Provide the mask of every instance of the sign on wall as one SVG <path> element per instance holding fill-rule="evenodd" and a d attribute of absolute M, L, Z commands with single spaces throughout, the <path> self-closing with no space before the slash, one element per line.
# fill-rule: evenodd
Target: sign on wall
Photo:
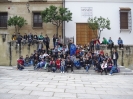
<path fill-rule="evenodd" d="M 85 17 L 89 17 L 92 18 L 93 16 L 93 8 L 91 7 L 81 7 L 81 16 Z"/>

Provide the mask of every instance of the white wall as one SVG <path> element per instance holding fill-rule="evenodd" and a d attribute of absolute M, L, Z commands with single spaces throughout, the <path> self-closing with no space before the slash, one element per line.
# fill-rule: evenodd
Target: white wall
<path fill-rule="evenodd" d="M 67 23 L 66 21 L 65 28 L 65 33 L 66 37 L 70 37 L 74 36 L 75 41 L 74 41 L 76 44 L 76 23 L 87 23 L 87 21 L 88 17 L 82 17 L 81 14 L 81 7 L 93 7 L 93 17 L 97 16 L 98 17 L 103 16 L 101 17 L 108 18 L 109 18 L 111 23 L 111 30 L 108 30 L 106 29 L 102 31 L 100 40 L 101 42 L 103 37 L 107 38 L 112 37 L 112 39 L 116 45 L 117 43 L 118 37 L 121 37 L 123 40 L 124 44 L 133 45 L 133 32 L 132 30 L 130 34 L 129 31 L 125 32 L 121 32 L 120 34 L 120 22 L 119 7 L 130 7 L 132 10 L 131 9 L 132 19 L 132 24 L 133 24 L 133 3 L 117 3 L 113 2 L 115 3 L 108 2 L 104 3 L 105 2 L 74 2 L 70 1 L 72 2 L 67 1 L 66 3 L 65 1 L 65 7 L 69 9 L 73 14 L 72 17 L 73 17 L 72 19 L 73 21 Z M 133 25 L 132 25 L 132 29 L 133 29 Z"/>

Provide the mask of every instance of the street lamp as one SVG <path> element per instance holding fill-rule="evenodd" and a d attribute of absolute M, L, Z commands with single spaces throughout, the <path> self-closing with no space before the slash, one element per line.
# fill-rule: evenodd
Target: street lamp
<path fill-rule="evenodd" d="M 26 4 L 29 14 L 30 13 L 29 6 L 30 6 L 28 2 Z"/>
<path fill-rule="evenodd" d="M 123 59 L 124 49 L 122 49 L 122 58 L 121 65 L 124 66 Z"/>

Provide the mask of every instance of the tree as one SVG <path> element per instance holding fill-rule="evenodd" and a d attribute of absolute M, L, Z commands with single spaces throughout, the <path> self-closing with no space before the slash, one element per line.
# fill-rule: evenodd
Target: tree
<path fill-rule="evenodd" d="M 27 24 L 26 20 L 22 17 L 20 16 L 13 16 L 15 17 L 10 17 L 8 21 L 8 26 L 15 26 L 15 33 L 19 33 L 19 31 L 23 26 Z"/>
<path fill-rule="evenodd" d="M 102 29 L 106 29 L 110 30 L 111 29 L 110 26 L 110 20 L 108 18 L 106 19 L 100 16 L 100 18 L 95 17 L 93 18 L 89 18 L 88 21 L 88 25 L 90 29 L 92 29 L 96 36 L 100 38 L 101 32 L 102 31 L 104 30 Z M 98 34 L 97 32 L 98 29 Z"/>
<path fill-rule="evenodd" d="M 61 8 L 63 7 L 58 8 L 55 6 L 51 5 L 48 9 L 47 7 L 44 11 L 42 11 L 41 15 L 42 13 L 42 18 L 43 22 L 47 23 L 50 22 L 54 25 L 56 26 L 57 32 L 57 36 L 58 34 L 58 30 L 63 21 L 68 21 L 66 22 L 72 21 L 72 13 L 66 8 Z"/>

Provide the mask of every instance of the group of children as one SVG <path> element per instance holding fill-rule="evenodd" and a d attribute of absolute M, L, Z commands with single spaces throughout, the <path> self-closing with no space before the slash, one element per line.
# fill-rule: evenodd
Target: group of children
<path fill-rule="evenodd" d="M 92 66 L 95 71 L 102 74 L 103 72 L 104 71 L 107 76 L 107 72 L 111 72 L 108 74 L 112 75 L 112 73 L 116 73 L 120 71 L 119 70 L 117 66 L 118 53 L 114 50 L 114 51 L 110 57 L 107 52 L 105 55 L 103 50 L 93 51 L 95 50 L 91 51 L 89 46 L 81 46 L 77 45 L 76 48 L 75 54 L 71 55 L 70 52 L 71 49 L 68 46 L 64 45 L 63 46 L 57 45 L 55 48 L 51 49 L 48 50 L 50 51 L 45 51 L 44 48 L 41 49 L 37 51 L 35 49 L 34 53 L 29 56 L 27 54 L 25 58 L 24 58 L 21 56 L 17 63 L 18 63 L 18 69 L 23 70 L 25 65 L 26 66 L 33 65 L 35 70 L 46 69 L 47 69 L 48 72 L 56 72 L 58 69 L 62 73 L 68 72 L 69 67 L 70 68 L 72 73 L 73 73 L 73 68 L 74 68 L 78 69 L 83 68 L 88 72 L 91 66 Z M 114 58 L 115 56 L 115 60 Z"/>

